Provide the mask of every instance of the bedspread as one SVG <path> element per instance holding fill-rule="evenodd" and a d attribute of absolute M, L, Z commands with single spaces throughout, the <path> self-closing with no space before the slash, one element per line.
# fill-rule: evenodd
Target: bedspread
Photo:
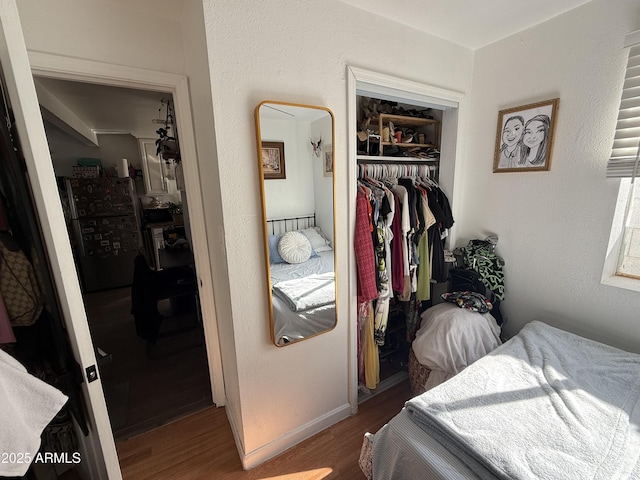
<path fill-rule="evenodd" d="M 459 458 L 480 477 L 486 479 L 581 479 L 640 478 L 640 356 L 610 347 L 534 321 L 524 327 L 518 335 L 447 382 L 407 402 L 406 408 L 412 420 Z"/>
<path fill-rule="evenodd" d="M 335 276 L 333 271 L 328 273 L 310 275 L 303 278 L 279 282 L 273 286 L 273 292 L 288 305 L 291 310 L 298 312 L 330 304 L 335 302 Z"/>

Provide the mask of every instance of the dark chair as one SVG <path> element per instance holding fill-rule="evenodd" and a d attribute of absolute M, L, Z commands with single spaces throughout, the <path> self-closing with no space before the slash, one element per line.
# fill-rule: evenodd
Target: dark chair
<path fill-rule="evenodd" d="M 163 317 L 158 310 L 158 301 L 188 295 L 197 296 L 197 280 L 194 270 L 188 266 L 171 268 L 157 271 L 151 269 L 143 255 L 138 255 L 134 261 L 134 272 L 131 293 L 131 313 L 134 317 L 137 336 L 153 344 L 158 340 Z"/>

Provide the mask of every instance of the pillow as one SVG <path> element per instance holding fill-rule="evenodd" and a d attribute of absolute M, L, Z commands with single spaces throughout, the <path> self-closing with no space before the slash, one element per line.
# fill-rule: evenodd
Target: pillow
<path fill-rule="evenodd" d="M 322 234 L 320 227 L 310 227 L 300 231 L 309 239 L 309 240 L 314 251 L 319 252 L 332 250 L 329 240 Z"/>
<path fill-rule="evenodd" d="M 285 262 L 280 255 L 278 251 L 278 244 L 283 234 L 275 234 L 273 235 L 269 235 L 268 239 L 269 253 L 269 260 L 271 264 L 285 263 Z"/>
<path fill-rule="evenodd" d="M 483 295 L 479 293 L 470 291 L 459 291 L 461 292 L 445 293 L 441 295 L 442 299 L 448 302 L 453 303 L 460 307 L 479 313 L 486 313 L 493 309 L 493 304 Z"/>
<path fill-rule="evenodd" d="M 291 264 L 296 264 L 304 262 L 310 258 L 312 251 L 312 247 L 307 237 L 303 234 L 297 231 L 293 231 L 284 234 L 278 244 L 278 252 L 284 261 Z"/>

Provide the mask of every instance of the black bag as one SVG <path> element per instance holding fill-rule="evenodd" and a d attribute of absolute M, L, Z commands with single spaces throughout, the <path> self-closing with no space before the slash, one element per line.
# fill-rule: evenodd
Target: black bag
<path fill-rule="evenodd" d="M 493 308 L 490 313 L 495 318 L 497 323 L 501 326 L 503 323 L 503 319 L 500 310 L 500 300 L 498 300 L 491 290 L 488 289 L 482 282 L 480 274 L 473 270 L 461 268 L 455 268 L 450 271 L 451 279 L 451 292 L 464 291 L 470 291 L 480 293 L 490 300 L 493 305 Z"/>

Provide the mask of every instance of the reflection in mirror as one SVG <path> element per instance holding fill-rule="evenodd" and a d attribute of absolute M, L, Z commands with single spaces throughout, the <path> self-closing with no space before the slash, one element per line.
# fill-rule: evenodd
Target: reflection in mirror
<path fill-rule="evenodd" d="M 268 101 L 260 103 L 255 111 L 258 159 L 263 203 L 263 219 L 266 271 L 267 275 L 271 336 L 275 345 L 282 346 L 297 342 L 331 330 L 336 326 L 336 285 L 334 269 L 334 186 L 333 163 L 334 128 L 333 115 L 327 108 Z"/>

